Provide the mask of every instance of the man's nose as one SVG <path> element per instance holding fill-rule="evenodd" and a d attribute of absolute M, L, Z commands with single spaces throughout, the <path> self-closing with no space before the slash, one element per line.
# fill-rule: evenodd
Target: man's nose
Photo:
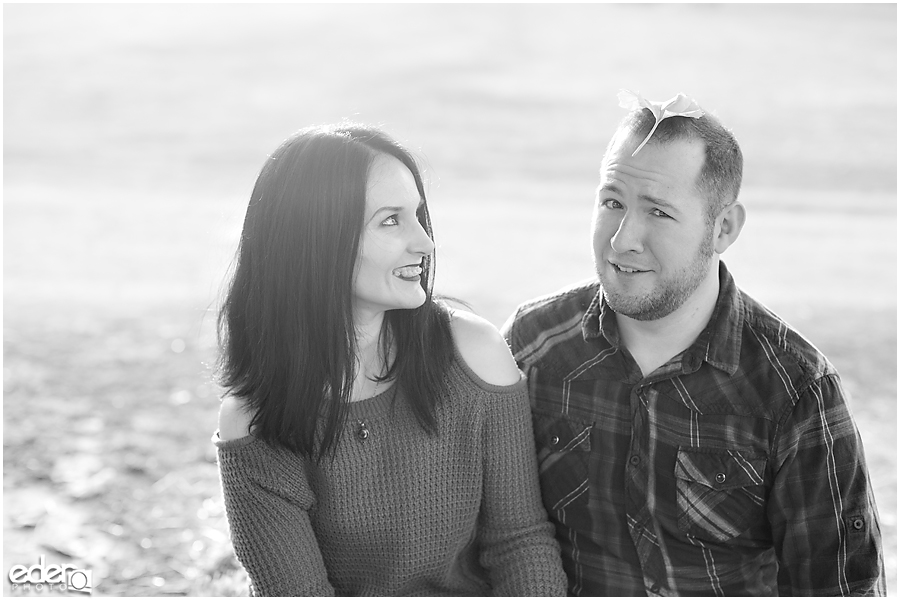
<path fill-rule="evenodd" d="M 643 241 L 644 229 L 643 224 L 639 218 L 632 214 L 626 214 L 620 222 L 617 230 L 611 240 L 611 247 L 616 253 L 639 252 L 643 252 Z"/>

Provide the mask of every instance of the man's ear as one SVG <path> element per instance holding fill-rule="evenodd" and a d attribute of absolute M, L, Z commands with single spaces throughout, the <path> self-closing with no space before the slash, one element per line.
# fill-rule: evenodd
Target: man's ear
<path fill-rule="evenodd" d="M 745 208 L 741 202 L 735 201 L 723 209 L 716 219 L 714 233 L 714 249 L 718 254 L 722 254 L 738 237 L 744 225 L 746 218 L 746 212 Z"/>

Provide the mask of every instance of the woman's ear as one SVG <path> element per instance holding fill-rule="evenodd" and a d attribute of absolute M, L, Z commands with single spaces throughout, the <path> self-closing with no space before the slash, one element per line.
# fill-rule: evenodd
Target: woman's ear
<path fill-rule="evenodd" d="M 722 254 L 738 237 L 744 225 L 746 218 L 746 212 L 745 208 L 741 202 L 735 201 L 725 207 L 716 219 L 714 235 L 714 249 L 718 254 Z"/>

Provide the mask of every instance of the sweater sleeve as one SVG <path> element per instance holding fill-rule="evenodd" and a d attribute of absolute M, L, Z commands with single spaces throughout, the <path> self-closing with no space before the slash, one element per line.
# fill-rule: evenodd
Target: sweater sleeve
<path fill-rule="evenodd" d="M 481 563 L 489 570 L 494 596 L 565 596 L 567 583 L 561 562 L 559 546 L 554 537 L 554 527 L 549 523 L 541 500 L 534 440 L 526 386 L 521 382 L 512 388 L 488 393 L 483 433 L 484 455 L 484 493 L 480 537 L 482 548 Z"/>
<path fill-rule="evenodd" d="M 227 518 L 235 553 L 250 577 L 254 596 L 334 596 L 334 590 L 330 583 L 308 513 L 315 505 L 315 497 L 308 483 L 305 461 L 286 450 L 274 448 L 252 436 L 222 442 L 216 434 L 213 439 L 218 451 L 218 461 Z"/>

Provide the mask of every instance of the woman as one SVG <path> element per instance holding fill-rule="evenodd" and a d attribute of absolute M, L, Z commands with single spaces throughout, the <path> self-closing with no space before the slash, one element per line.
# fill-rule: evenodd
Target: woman
<path fill-rule="evenodd" d="M 489 323 L 468 313 L 453 311 L 432 298 L 434 246 L 421 175 L 409 153 L 378 130 L 356 125 L 310 128 L 286 140 L 266 162 L 256 182 L 245 219 L 234 275 L 219 317 L 222 382 L 228 393 L 221 406 L 217 444 L 226 509 L 236 554 L 247 571 L 256 595 L 565 595 L 565 581 L 552 528 L 541 505 L 526 387 L 503 339 Z"/>

